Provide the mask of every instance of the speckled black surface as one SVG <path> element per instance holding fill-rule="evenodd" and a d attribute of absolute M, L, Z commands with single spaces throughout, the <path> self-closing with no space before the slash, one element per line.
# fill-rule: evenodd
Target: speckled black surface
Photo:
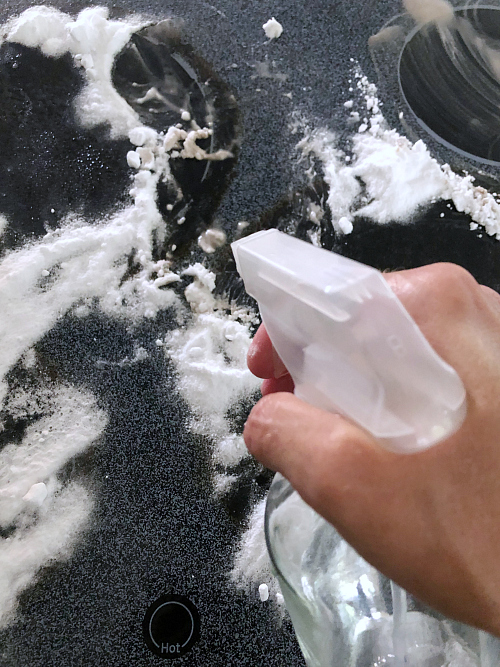
<path fill-rule="evenodd" d="M 90 453 L 75 461 L 66 474 L 80 477 L 96 496 L 96 508 L 92 522 L 70 561 L 44 570 L 37 584 L 22 595 L 18 623 L 0 632 L 0 663 L 1 667 L 146 666 L 162 663 L 143 644 L 141 622 L 148 606 L 163 593 L 187 594 L 201 612 L 201 639 L 192 652 L 175 663 L 193 667 L 296 667 L 305 665 L 288 620 L 281 624 L 270 606 L 229 586 L 226 576 L 251 503 L 262 496 L 270 477 L 249 464 L 241 469 L 241 483 L 224 503 L 213 498 L 209 478 L 209 454 L 203 441 L 195 441 L 185 428 L 187 408 L 177 393 L 172 370 L 154 341 L 173 325 L 167 313 L 133 331 L 97 312 L 84 319 L 67 316 L 36 345 L 41 374 L 91 389 L 109 415 L 109 426 Z M 234 176 L 215 215 L 231 236 L 238 220 L 248 219 L 256 230 L 261 224 L 285 227 L 301 213 L 301 195 L 288 196 L 299 184 L 291 157 L 296 139 L 289 131 L 290 113 L 297 110 L 314 125 L 326 125 L 342 134 L 346 132 L 344 102 L 349 96 L 350 57 L 356 58 L 371 77 L 375 77 L 366 45 L 368 37 L 399 9 L 396 1 L 358 3 L 330 0 L 276 2 L 240 0 L 139 3 L 112 5 L 115 16 L 133 9 L 161 18 L 173 16 L 183 19 L 183 37 L 234 92 L 241 115 L 242 141 Z M 326 246 L 382 269 L 408 268 L 433 261 L 454 261 L 467 267 L 480 281 L 500 289 L 500 259 L 497 241 L 469 232 L 467 219 L 439 203 L 410 225 L 378 226 L 362 220 L 350 236 L 339 239 L 325 233 Z M 89 132 L 76 140 L 85 156 L 83 170 L 91 177 L 83 182 L 69 172 L 79 168 L 71 162 L 62 167 L 50 157 L 57 196 L 47 197 L 39 161 L 30 163 L 30 197 L 22 195 L 22 183 L 12 190 L 5 151 L 1 150 L 1 189 L 7 193 L 3 207 L 12 223 L 5 241 L 9 247 L 21 243 L 27 236 L 42 233 L 47 208 L 55 207 L 59 215 L 76 203 L 89 215 L 108 209 L 119 199 L 128 178 L 121 170 L 126 144 L 107 145 Z M 219 289 L 239 290 L 227 250 L 211 261 L 218 270 Z M 288 76 L 286 83 L 255 77 L 255 63 L 267 59 L 277 62 L 272 67 Z M 282 38 L 268 44 L 260 26 L 273 15 L 285 25 Z M 116 365 L 140 343 L 150 357 L 133 365 Z M 39 117 L 40 129 L 62 142 L 56 125 L 61 106 L 54 118 Z M 12 135 L 11 161 L 27 159 L 28 152 Z M 36 387 L 39 377 L 25 377 L 15 368 L 10 379 L 12 386 L 24 382 Z M 0 13 L 2 19 L 29 4 L 3 1 Z M 32 156 L 42 161 L 44 147 L 35 141 L 30 148 Z M 73 12 L 88 3 L 57 4 Z M 12 425 L 13 435 L 18 434 L 26 425 Z M 247 405 L 234 419 L 242 423 Z M 100 185 L 96 197 L 93 189 L 97 175 Z M 70 73 L 71 85 L 79 86 L 78 79 Z"/>

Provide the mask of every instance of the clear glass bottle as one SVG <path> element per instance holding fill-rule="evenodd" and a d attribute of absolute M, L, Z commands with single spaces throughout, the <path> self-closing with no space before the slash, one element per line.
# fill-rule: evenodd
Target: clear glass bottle
<path fill-rule="evenodd" d="M 265 522 L 266 539 L 270 557 L 308 667 L 491 667 L 500 665 L 500 641 L 475 629 L 448 619 L 417 601 L 367 563 L 340 536 L 334 528 L 303 501 L 285 478 L 277 473 L 268 495 Z"/>

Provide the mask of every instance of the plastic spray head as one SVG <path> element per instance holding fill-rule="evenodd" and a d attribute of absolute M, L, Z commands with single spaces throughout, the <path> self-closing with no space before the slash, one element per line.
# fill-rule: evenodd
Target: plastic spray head
<path fill-rule="evenodd" d="M 390 288 L 380 272 L 373 268 L 299 240 L 273 229 L 253 234 L 232 244 L 237 269 L 244 282 L 247 293 L 257 300 L 262 318 L 274 347 L 295 381 L 295 395 L 314 406 L 343 415 L 373 435 L 386 448 L 397 452 L 410 453 L 423 450 L 448 437 L 460 427 L 466 415 L 466 391 L 458 375 L 433 349 Z"/>

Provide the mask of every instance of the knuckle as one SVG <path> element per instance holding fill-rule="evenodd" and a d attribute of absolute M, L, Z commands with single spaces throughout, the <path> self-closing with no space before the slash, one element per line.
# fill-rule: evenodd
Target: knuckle
<path fill-rule="evenodd" d="M 465 269 L 458 265 L 450 263 L 438 263 L 423 267 L 418 277 L 415 273 L 414 290 L 414 303 L 417 309 L 417 313 L 425 319 L 434 319 L 437 313 L 442 317 L 459 317 L 469 314 L 472 307 L 476 304 L 480 292 L 478 284 L 472 275 Z"/>
<path fill-rule="evenodd" d="M 465 269 L 458 265 L 450 263 L 439 263 L 428 266 L 428 269 L 431 275 L 432 284 L 443 293 L 460 298 L 464 298 L 471 292 L 477 288 L 478 284 L 472 275 Z"/>
<path fill-rule="evenodd" d="M 262 426 L 268 425 L 276 411 L 276 394 L 269 394 L 261 398 L 254 407 L 251 413 L 251 417 L 257 425 Z"/>
<path fill-rule="evenodd" d="M 464 268 L 455 264 L 447 263 L 442 263 L 431 266 L 431 283 L 435 290 L 436 294 L 444 313 L 452 314 L 454 317 L 467 314 L 476 302 L 479 289 L 478 284 L 472 275 Z"/>

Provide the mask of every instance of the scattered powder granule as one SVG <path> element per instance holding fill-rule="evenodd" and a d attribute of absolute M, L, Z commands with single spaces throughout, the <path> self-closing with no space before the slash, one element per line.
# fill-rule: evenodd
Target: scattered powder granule
<path fill-rule="evenodd" d="M 263 583 L 259 585 L 259 593 L 260 599 L 263 603 L 264 602 L 268 601 L 269 597 L 269 589 L 267 585 L 268 584 Z"/>
<path fill-rule="evenodd" d="M 226 243 L 226 235 L 224 231 L 219 229 L 215 229 L 211 228 L 206 230 L 199 236 L 198 240 L 198 244 L 202 249 L 206 253 L 210 254 L 214 253 L 217 248 L 220 247 Z"/>
<path fill-rule="evenodd" d="M 269 20 L 262 26 L 265 32 L 266 36 L 270 39 L 275 39 L 280 37 L 283 32 L 283 27 L 274 17 Z"/>
<path fill-rule="evenodd" d="M 339 227 L 344 234 L 350 234 L 353 230 L 353 225 L 351 221 L 346 217 L 341 217 L 338 222 Z"/>
<path fill-rule="evenodd" d="M 181 149 L 181 142 L 187 138 L 187 132 L 180 128 L 173 126 L 168 129 L 166 134 L 164 138 L 164 150 L 168 152 L 174 149 Z"/>
<path fill-rule="evenodd" d="M 129 151 L 126 156 L 128 165 L 132 168 L 137 169 L 139 169 L 141 165 L 141 158 L 139 154 L 135 151 Z"/>
<path fill-rule="evenodd" d="M 153 129 L 146 127 L 137 127 L 128 132 L 128 137 L 132 144 L 136 146 L 142 146 L 149 143 L 156 143 L 157 133 Z"/>

